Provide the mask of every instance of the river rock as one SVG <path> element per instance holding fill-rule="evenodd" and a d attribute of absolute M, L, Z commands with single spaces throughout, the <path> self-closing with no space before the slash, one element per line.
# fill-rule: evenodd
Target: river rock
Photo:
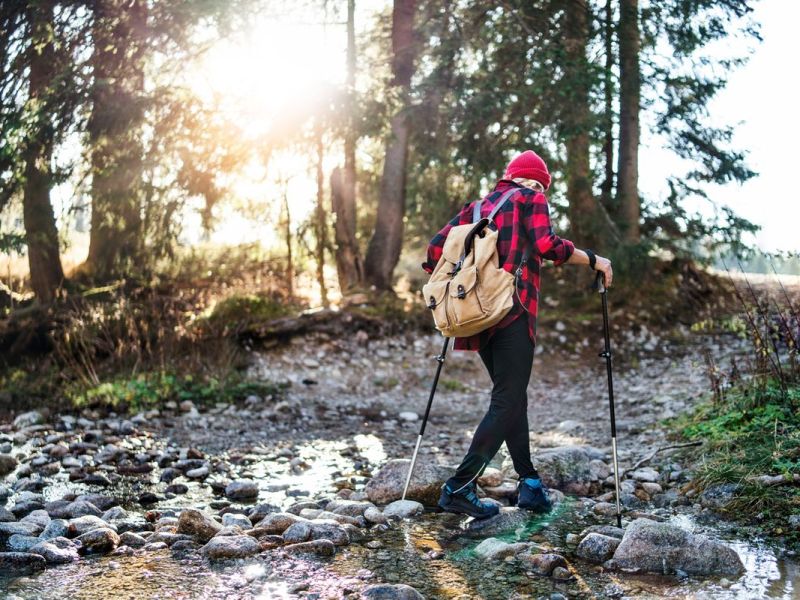
<path fill-rule="evenodd" d="M 474 550 L 475 554 L 483 558 L 490 560 L 501 560 L 509 556 L 513 556 L 521 552 L 526 550 L 530 547 L 529 543 L 520 542 L 516 543 L 510 543 L 491 537 L 482 541 Z"/>
<path fill-rule="evenodd" d="M 410 500 L 397 500 L 387 505 L 383 510 L 383 515 L 390 518 L 409 518 L 424 513 L 424 506 L 418 502 Z"/>
<path fill-rule="evenodd" d="M 283 537 L 286 542 L 292 544 L 313 540 L 326 539 L 331 541 L 335 545 L 346 545 L 350 543 L 349 535 L 338 523 L 331 521 L 326 521 L 318 520 L 314 521 L 298 522 L 293 524 L 283 532 Z"/>
<path fill-rule="evenodd" d="M 325 510 L 337 514 L 346 515 L 352 517 L 361 517 L 367 509 L 375 505 L 371 502 L 350 500 L 336 498 L 325 505 Z"/>
<path fill-rule="evenodd" d="M 335 553 L 335 545 L 331 540 L 325 539 L 319 539 L 298 543 L 292 544 L 282 547 L 286 552 L 295 553 L 311 553 L 323 556 L 333 556 Z"/>
<path fill-rule="evenodd" d="M 251 480 L 242 479 L 230 482 L 225 489 L 225 494 L 228 498 L 236 500 L 245 499 L 253 499 L 257 498 L 259 492 L 257 483 Z"/>
<path fill-rule="evenodd" d="M 487 467 L 477 481 L 479 486 L 483 488 L 500 486 L 504 480 L 504 475 L 502 471 L 493 467 Z"/>
<path fill-rule="evenodd" d="M 736 483 L 723 483 L 707 487 L 700 495 L 700 502 L 702 506 L 716 510 L 722 509 L 733 500 L 737 496 L 741 489 L 740 485 Z"/>
<path fill-rule="evenodd" d="M 78 550 L 75 544 L 71 540 L 61 537 L 46 541 L 41 541 L 30 549 L 30 552 L 40 555 L 44 558 L 47 564 L 67 564 L 75 561 L 79 559 Z"/>
<path fill-rule="evenodd" d="M 39 536 L 40 539 L 47 540 L 59 537 L 66 537 L 68 530 L 68 522 L 63 519 L 51 519 Z"/>
<path fill-rule="evenodd" d="M 195 536 L 198 540 L 205 543 L 212 538 L 221 530 L 223 526 L 210 516 L 199 510 L 190 508 L 182 511 L 179 517 L 177 525 L 177 533 Z"/>
<path fill-rule="evenodd" d="M 120 540 L 119 536 L 113 529 L 106 527 L 93 529 L 81 535 L 77 538 L 81 545 L 79 552 L 82 554 L 103 554 L 113 551 L 119 544 Z"/>
<path fill-rule="evenodd" d="M 541 450 L 533 458 L 533 463 L 546 487 L 560 490 L 564 492 L 579 495 L 589 495 L 595 488 L 599 489 L 599 484 L 595 483 L 596 471 L 591 464 L 591 460 L 602 458 L 602 452 L 589 446 L 565 446 Z"/>
<path fill-rule="evenodd" d="M 126 531 L 120 535 L 120 544 L 132 548 L 140 548 L 144 546 L 148 542 L 145 538 L 131 531 Z"/>
<path fill-rule="evenodd" d="M 283 534 L 286 529 L 293 524 L 299 522 L 309 521 L 295 514 L 279 512 L 280 513 L 273 513 L 268 515 L 259 522 L 257 527 L 250 531 L 249 534 L 258 537 L 258 535 L 265 535 Z M 259 532 L 256 534 L 251 532 Z"/>
<path fill-rule="evenodd" d="M 210 560 L 219 560 L 235 558 L 244 558 L 258 554 L 261 550 L 260 544 L 252 537 L 248 535 L 234 535 L 232 536 L 225 536 L 215 537 L 208 541 L 201 549 L 203 554 Z"/>
<path fill-rule="evenodd" d="M 0 454 L 0 476 L 4 476 L 7 475 L 16 469 L 18 463 L 17 459 L 13 456 L 9 454 Z"/>
<path fill-rule="evenodd" d="M 387 462 L 365 486 L 365 491 L 369 500 L 376 504 L 382 505 L 401 499 L 410 463 L 410 459 L 395 459 Z M 428 505 L 435 505 L 438 501 L 441 491 L 441 487 L 453 472 L 452 468 L 434 463 L 420 458 L 415 466 L 409 486 L 407 497 Z"/>
<path fill-rule="evenodd" d="M 22 552 L 29 552 L 31 548 L 41 541 L 38 537 L 18 534 L 14 534 L 9 537 L 6 543 L 7 548 L 9 551 Z"/>
<path fill-rule="evenodd" d="M 103 513 L 97 506 L 86 500 L 77 499 L 65 507 L 64 512 L 69 519 L 75 518 L 87 515 L 95 515 L 93 516 L 101 517 Z"/>
<path fill-rule="evenodd" d="M 281 512 L 280 507 L 270 504 L 265 503 L 263 504 L 259 504 L 251 509 L 247 514 L 248 517 L 252 524 L 257 524 L 267 515 Z"/>
<path fill-rule="evenodd" d="M 524 510 L 514 507 L 503 507 L 497 515 L 484 519 L 474 519 L 468 524 L 465 534 L 471 537 L 481 537 L 492 536 L 517 530 L 528 524 L 530 520 L 536 516 Z"/>
<path fill-rule="evenodd" d="M 680 571 L 693 575 L 737 575 L 744 571 L 742 561 L 734 550 L 725 544 L 712 540 L 705 536 L 691 533 L 675 525 L 639 518 L 628 525 L 622 540 L 614 554 L 610 566 L 624 570 L 671 574 Z"/>
<path fill-rule="evenodd" d="M 591 562 L 600 563 L 604 562 L 610 558 L 620 543 L 620 539 L 594 532 L 585 536 L 578 545 L 575 552 L 577 556 Z"/>
<path fill-rule="evenodd" d="M 657 471 L 651 467 L 641 467 L 629 473 L 629 477 L 637 481 L 642 482 L 657 482 L 660 476 L 658 471 Z"/>
<path fill-rule="evenodd" d="M 250 529 L 252 526 L 251 522 L 248 517 L 242 514 L 230 513 L 225 513 L 222 518 L 222 523 L 223 527 L 240 527 L 243 531 Z"/>
<path fill-rule="evenodd" d="M 102 528 L 109 528 L 116 529 L 114 525 L 110 524 L 95 516 L 91 515 L 86 515 L 70 520 L 67 532 L 73 537 L 77 537 L 93 529 Z"/>
<path fill-rule="evenodd" d="M 16 534 L 18 535 L 37 536 L 42 531 L 42 527 L 33 522 L 4 522 L 0 523 L 0 540 Z"/>
<path fill-rule="evenodd" d="M 361 598 L 365 600 L 424 600 L 424 596 L 418 592 L 415 588 L 404 584 L 375 584 L 366 587 L 361 593 Z"/>
<path fill-rule="evenodd" d="M 550 576 L 556 567 L 568 568 L 568 563 L 564 557 L 555 553 L 537 553 L 533 554 L 522 554 L 520 557 L 523 561 L 535 574 L 543 576 Z"/>
<path fill-rule="evenodd" d="M 20 429 L 40 424 L 44 422 L 44 417 L 42 413 L 36 410 L 19 414 L 14 420 L 13 423 L 14 428 Z"/>
<path fill-rule="evenodd" d="M 363 516 L 369 523 L 376 524 L 386 524 L 388 520 L 381 510 L 374 506 L 369 508 L 365 511 Z"/>
<path fill-rule="evenodd" d="M 19 552 L 0 552 L 0 573 L 15 575 L 29 574 L 38 571 L 44 570 L 46 563 L 45 559 L 39 554 Z"/>

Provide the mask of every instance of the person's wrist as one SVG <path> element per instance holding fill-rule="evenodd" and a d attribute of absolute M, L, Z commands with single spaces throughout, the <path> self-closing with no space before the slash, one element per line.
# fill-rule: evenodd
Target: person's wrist
<path fill-rule="evenodd" d="M 587 255 L 589 259 L 589 265 L 590 269 L 595 270 L 596 260 L 596 255 L 592 250 L 588 249 L 584 249 L 584 251 Z"/>

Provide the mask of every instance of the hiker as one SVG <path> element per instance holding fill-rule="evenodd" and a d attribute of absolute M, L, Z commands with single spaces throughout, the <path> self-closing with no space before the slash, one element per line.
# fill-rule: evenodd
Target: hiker
<path fill-rule="evenodd" d="M 500 512 L 497 504 L 481 501 L 476 495 L 476 481 L 505 441 L 520 482 L 511 504 L 537 512 L 548 512 L 552 506 L 546 490 L 531 460 L 527 411 L 527 390 L 534 353 L 541 259 L 548 259 L 556 265 L 566 264 L 585 265 L 603 273 L 606 287 L 612 284 L 611 262 L 589 250 L 576 249 L 572 242 L 556 235 L 552 228 L 545 191 L 550 187 L 551 177 L 544 160 L 528 149 L 514 158 L 508 165 L 503 176 L 482 202 L 480 217 L 486 217 L 501 196 L 513 188 L 519 190 L 511 195 L 494 217 L 498 232 L 497 244 L 500 266 L 512 273 L 521 262 L 527 248 L 532 245 L 529 259 L 523 266 L 512 309 L 496 324 L 472 336 L 455 338 L 454 349 L 477 351 L 487 369 L 493 384 L 489 408 L 475 432 L 469 449 L 455 473 L 444 485 L 438 504 L 445 511 L 469 515 L 476 518 L 487 518 Z M 468 202 L 454 218 L 431 239 L 427 252 L 427 261 L 421 265 L 426 272 L 431 273 L 442 255 L 443 246 L 450 228 L 473 222 L 473 202 Z"/>

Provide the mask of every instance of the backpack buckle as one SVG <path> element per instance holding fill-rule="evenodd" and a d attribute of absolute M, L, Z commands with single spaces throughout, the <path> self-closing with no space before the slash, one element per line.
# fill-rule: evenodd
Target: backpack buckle
<path fill-rule="evenodd" d="M 436 308 L 436 301 L 434 296 L 430 296 L 430 300 L 428 304 L 428 308 L 432 310 Z"/>
<path fill-rule="evenodd" d="M 457 287 L 457 297 L 460 299 L 464 299 L 466 295 L 465 287 L 461 284 L 460 283 Z"/>

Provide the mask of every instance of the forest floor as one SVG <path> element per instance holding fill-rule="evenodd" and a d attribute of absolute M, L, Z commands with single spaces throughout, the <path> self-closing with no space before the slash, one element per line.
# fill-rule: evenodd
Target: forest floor
<path fill-rule="evenodd" d="M 8 598 L 108 598 L 112 597 L 235 598 L 354 598 L 370 585 L 406 583 L 428 598 L 611 598 L 615 597 L 792 598 L 800 591 L 800 568 L 793 549 L 779 539 L 765 537 L 757 525 L 730 520 L 713 494 L 693 495 L 690 478 L 704 451 L 693 448 L 665 449 L 639 465 L 652 470 L 634 475 L 632 467 L 656 450 L 684 441 L 676 438 L 672 418 L 689 413 L 709 397 L 708 356 L 719 366 L 746 365 L 752 352 L 747 339 L 718 327 L 628 328 L 611 295 L 619 458 L 629 499 L 625 507 L 625 523 L 643 514 L 723 542 L 733 548 L 746 568 L 741 576 L 639 575 L 610 570 L 577 555 L 573 538 L 587 527 L 614 523 L 614 516 L 601 509 L 610 489 L 607 478 L 589 494 L 568 495 L 548 517 L 531 517 L 515 530 L 471 535 L 469 520 L 433 512 L 367 530 L 329 557 L 269 551 L 235 561 L 207 562 L 195 551 L 179 552 L 174 539 L 139 550 L 85 559 L 34 574 L 0 579 Z M 357 331 L 346 337 L 320 331 L 293 336 L 287 343 L 248 351 L 248 380 L 283 384 L 284 391 L 269 397 L 253 395 L 246 402 L 203 405 L 184 400 L 130 417 L 84 410 L 78 419 L 53 413 L 44 424 L 5 426 L 0 436 L 20 461 L 7 480 L 6 505 L 11 511 L 36 497 L 24 497 L 26 489 L 41 494 L 42 504 L 84 492 L 116 497 L 131 516 L 176 531 L 169 519 L 188 507 L 223 513 L 246 513 L 259 503 L 288 511 L 299 502 L 339 497 L 364 498 L 364 487 L 388 460 L 411 456 L 443 338 L 414 330 L 383 336 Z M 591 447 L 609 463 L 610 449 L 607 396 L 599 310 L 573 321 L 555 305 L 543 323 L 528 392 L 531 445 L 535 455 L 568 446 Z M 420 453 L 420 463 L 454 466 L 459 462 L 488 403 L 490 382 L 477 353 L 449 351 Z M 489 560 L 474 552 L 479 540 L 492 535 L 508 542 L 520 542 L 567 557 L 570 573 L 563 578 L 535 576 L 521 559 Z M 93 451 L 74 443 L 95 441 L 100 455 L 113 446 L 115 453 L 91 461 L 109 480 L 100 487 L 68 477 L 66 467 L 41 475 L 39 469 L 53 464 L 43 457 L 53 445 L 68 445 L 68 456 L 80 461 Z M 194 460 L 207 474 L 177 477 L 186 489 L 165 489 L 163 456 Z M 225 481 L 255 481 L 258 499 L 244 502 L 224 497 Z M 508 467 L 504 448 L 491 466 Z M 154 466 L 135 473 L 130 461 Z M 777 292 L 768 282 L 759 291 Z"/>

